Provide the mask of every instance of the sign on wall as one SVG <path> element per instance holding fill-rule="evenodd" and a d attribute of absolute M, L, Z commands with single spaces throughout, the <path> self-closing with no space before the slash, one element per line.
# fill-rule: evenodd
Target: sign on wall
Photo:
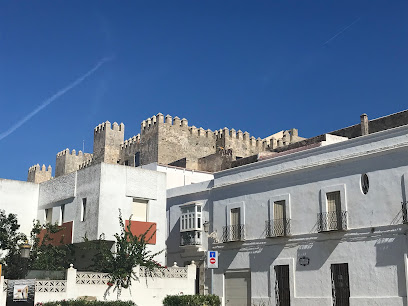
<path fill-rule="evenodd" d="M 29 279 L 27 280 L 8 280 L 7 285 L 7 296 L 6 305 L 9 306 L 15 305 L 26 306 L 34 306 L 35 288 L 35 279 Z"/>
<path fill-rule="evenodd" d="M 207 268 L 211 269 L 218 268 L 218 251 L 208 251 L 207 254 Z"/>

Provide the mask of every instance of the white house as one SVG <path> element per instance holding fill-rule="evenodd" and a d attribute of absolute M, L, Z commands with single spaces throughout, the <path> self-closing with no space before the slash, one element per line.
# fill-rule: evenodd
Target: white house
<path fill-rule="evenodd" d="M 208 270 L 206 284 L 212 292 L 222 297 L 224 305 L 290 305 L 406 305 L 408 277 L 407 255 L 408 251 L 406 234 L 408 229 L 406 204 L 408 187 L 408 126 L 402 126 L 324 146 L 320 145 L 313 148 L 289 154 L 272 156 L 262 161 L 215 173 L 212 181 L 168 190 L 167 197 L 169 236 L 167 240 L 168 259 L 183 261 L 205 259 L 205 250 L 211 249 L 219 251 L 219 269 L 214 269 L 212 281 Z M 187 230 L 193 238 L 186 247 L 181 241 Z M 194 227 L 184 223 L 185 218 L 195 220 Z M 209 226 L 208 234 L 201 228 L 207 221 Z M 202 237 L 197 241 L 197 230 Z M 176 247 L 178 236 L 181 243 Z"/>

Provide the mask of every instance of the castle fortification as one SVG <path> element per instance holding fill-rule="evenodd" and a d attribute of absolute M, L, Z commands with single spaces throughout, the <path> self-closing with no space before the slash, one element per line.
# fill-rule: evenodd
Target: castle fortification
<path fill-rule="evenodd" d="M 264 139 L 252 137 L 245 131 L 224 128 L 216 131 L 206 130 L 201 127 L 189 126 L 188 119 L 159 114 L 142 121 L 140 133 L 124 141 L 124 124 L 105 122 L 94 128 L 93 154 L 67 149 L 57 153 L 55 175 L 56 177 L 102 162 L 114 164 L 121 164 L 131 166 L 138 166 L 156 162 L 160 164 L 171 164 L 186 167 L 194 170 L 219 171 L 229 166 L 234 160 L 250 156 L 260 152 L 288 145 L 305 138 L 299 137 L 296 129 L 278 132 Z M 51 179 L 51 174 L 29 174 L 29 180 L 34 182 L 37 176 L 37 181 Z"/>
<path fill-rule="evenodd" d="M 48 169 L 43 163 L 42 168 L 39 164 L 29 167 L 27 180 L 28 182 L 39 183 L 50 180 L 52 177 L 52 168 L 49 164 Z"/>

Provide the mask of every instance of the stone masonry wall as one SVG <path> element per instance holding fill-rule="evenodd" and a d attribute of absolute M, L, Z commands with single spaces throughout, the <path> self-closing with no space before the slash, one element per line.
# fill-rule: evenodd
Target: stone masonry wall
<path fill-rule="evenodd" d="M 48 170 L 44 164 L 43 163 L 42 167 L 38 164 L 29 168 L 27 180 L 27 182 L 40 183 L 50 180 L 52 177 L 52 169 L 50 165 L 49 164 L 48 168 Z"/>
<path fill-rule="evenodd" d="M 116 164 L 120 158 L 121 145 L 124 141 L 124 123 L 119 124 L 115 122 L 111 125 L 110 121 L 106 121 L 106 122 L 97 126 L 94 130 L 94 134 L 93 163 L 98 163 L 103 162 L 108 163 L 112 163 Z"/>
<path fill-rule="evenodd" d="M 81 151 L 76 152 L 76 150 L 72 150 L 72 153 L 68 148 L 62 151 L 57 154 L 56 159 L 55 177 L 56 177 L 76 171 L 79 169 L 80 165 L 92 159 L 92 154 L 88 153 L 84 153 Z"/>
<path fill-rule="evenodd" d="M 158 127 L 158 163 L 167 164 L 182 158 L 193 159 L 197 159 L 216 152 L 216 142 L 214 133 L 210 130 L 205 130 L 202 128 L 197 128 L 194 126 L 189 127 L 187 119 L 180 120 L 177 116 L 173 119 L 171 116 L 167 115 L 164 123 L 161 116 L 156 124 Z"/>

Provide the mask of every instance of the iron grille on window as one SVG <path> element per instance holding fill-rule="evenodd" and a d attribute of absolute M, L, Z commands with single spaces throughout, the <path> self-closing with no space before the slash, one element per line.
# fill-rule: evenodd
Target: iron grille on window
<path fill-rule="evenodd" d="M 290 219 L 274 219 L 272 220 L 267 220 L 266 223 L 266 236 L 269 237 L 273 237 L 286 236 L 290 235 Z"/>
<path fill-rule="evenodd" d="M 201 245 L 201 233 L 198 231 L 192 231 L 188 232 L 181 232 L 180 235 L 180 246 L 197 245 Z"/>
<path fill-rule="evenodd" d="M 347 211 L 331 211 L 333 212 L 318 213 L 317 217 L 318 219 L 318 232 L 328 231 L 339 230 L 346 230 L 347 228 Z"/>
<path fill-rule="evenodd" d="M 225 226 L 223 228 L 223 235 L 222 240 L 223 242 L 236 241 L 244 240 L 245 238 L 245 229 L 244 225 L 237 224 L 239 225 L 235 225 Z"/>
<path fill-rule="evenodd" d="M 405 201 L 406 202 L 401 202 L 402 206 L 402 211 L 403 223 L 408 223 L 407 207 L 407 202 Z"/>

